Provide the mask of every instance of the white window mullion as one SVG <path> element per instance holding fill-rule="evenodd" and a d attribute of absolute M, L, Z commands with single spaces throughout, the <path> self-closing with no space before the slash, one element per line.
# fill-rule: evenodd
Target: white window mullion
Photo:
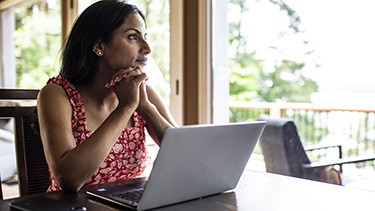
<path fill-rule="evenodd" d="M 213 30 L 212 37 L 212 51 L 213 81 L 213 123 L 218 124 L 225 123 L 229 123 L 229 61 L 228 57 L 229 41 L 229 26 L 227 16 L 228 0 L 213 0 L 212 19 L 212 26 Z"/>
<path fill-rule="evenodd" d="M 1 38 L 2 46 L 2 88 L 16 88 L 16 69 L 15 48 L 14 39 L 15 23 L 15 16 L 13 7 L 8 9 L 1 12 L 1 30 L 2 34 Z"/>

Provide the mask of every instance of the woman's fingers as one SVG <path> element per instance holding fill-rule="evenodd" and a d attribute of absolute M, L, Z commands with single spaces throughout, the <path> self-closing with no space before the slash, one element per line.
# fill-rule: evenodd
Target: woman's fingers
<path fill-rule="evenodd" d="M 143 74 L 143 72 L 141 68 L 139 67 L 136 68 L 126 74 L 125 74 L 121 77 L 125 78 L 129 78 L 138 76 L 142 74 Z"/>
<path fill-rule="evenodd" d="M 132 68 L 131 67 L 127 69 L 123 69 L 119 71 L 113 76 L 112 77 L 111 81 L 105 84 L 105 87 L 108 88 L 113 87 L 116 83 L 120 82 L 124 79 L 127 79 L 136 77 L 142 75 L 143 71 L 140 67 Z"/>
<path fill-rule="evenodd" d="M 112 76 L 111 81 L 110 81 L 107 83 L 105 85 L 106 88 L 109 88 L 115 85 L 116 83 L 121 81 L 122 77 L 133 70 L 134 69 L 130 67 L 126 69 L 122 69 L 117 72 Z"/>
<path fill-rule="evenodd" d="M 135 109 L 139 106 L 140 99 L 142 96 L 140 92 L 140 87 L 143 82 L 147 79 L 147 76 L 144 72 L 143 74 L 136 76 L 128 78 L 124 78 L 121 82 L 116 83 L 115 85 L 111 87 L 115 94 L 116 94 L 119 101 L 119 106 L 129 106 Z"/>

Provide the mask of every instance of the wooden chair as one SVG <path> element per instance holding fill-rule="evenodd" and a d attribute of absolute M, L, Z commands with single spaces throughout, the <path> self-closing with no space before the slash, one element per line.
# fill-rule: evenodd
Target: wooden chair
<path fill-rule="evenodd" d="M 316 150 L 333 147 L 337 147 L 339 150 L 340 157 L 334 160 L 329 160 L 322 162 L 311 162 L 306 153 L 306 150 L 303 146 L 300 140 L 297 128 L 293 120 L 284 118 L 278 119 L 274 119 L 267 116 L 262 116 L 257 120 L 263 120 L 268 121 L 260 139 L 260 144 L 264 158 L 267 172 L 275 173 L 290 176 L 309 179 L 313 180 L 322 181 L 320 172 L 328 167 L 336 165 L 342 166 L 344 164 L 355 163 L 375 160 L 375 155 L 365 156 L 359 157 L 341 158 L 342 154 L 340 145 L 324 146 L 317 147 Z M 309 150 L 315 150 L 314 148 L 309 148 Z"/>
<path fill-rule="evenodd" d="M 49 172 L 48 166 L 45 159 L 43 147 L 39 134 L 37 134 L 32 126 L 33 120 L 33 113 L 36 118 L 36 107 L 35 104 L 31 106 L 13 105 L 0 107 L 0 117 L 7 117 L 14 118 L 16 154 L 17 164 L 18 181 L 20 196 L 40 192 L 45 192 L 50 185 Z M 0 89 L 0 100 L 4 101 L 15 100 L 36 100 L 39 90 L 29 90 L 7 89 Z"/>

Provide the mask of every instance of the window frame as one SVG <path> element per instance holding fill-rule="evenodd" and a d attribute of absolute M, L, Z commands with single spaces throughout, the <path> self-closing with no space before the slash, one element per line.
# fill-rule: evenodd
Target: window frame
<path fill-rule="evenodd" d="M 178 1 L 170 0 L 170 42 L 171 46 L 170 53 L 170 85 L 171 89 L 170 104 L 170 109 L 177 122 L 181 125 L 212 123 L 212 70 L 211 57 L 211 0 L 184 0 Z M 63 43 L 71 28 L 78 13 L 78 0 L 70 0 L 72 1 L 61 0 L 62 42 Z M 0 0 L 0 11 L 25 3 L 31 3 L 39 0 Z M 0 80 L 3 76 L 3 68 L 0 64 Z M 2 35 L 1 26 L 1 16 L 0 19 L 0 40 Z M 2 63 L 2 51 L 0 51 L 0 63 Z M 0 87 L 4 87 L 1 79 L 0 81 Z M 0 41 L 0 48 L 3 46 Z"/>
<path fill-rule="evenodd" d="M 171 90 L 171 111 L 173 116 L 180 125 L 202 124 L 207 124 L 212 123 L 212 84 L 211 33 L 211 0 L 190 0 L 176 1 L 170 0 L 170 5 L 171 51 L 170 55 L 171 66 L 170 70 L 171 78 L 170 82 Z"/>

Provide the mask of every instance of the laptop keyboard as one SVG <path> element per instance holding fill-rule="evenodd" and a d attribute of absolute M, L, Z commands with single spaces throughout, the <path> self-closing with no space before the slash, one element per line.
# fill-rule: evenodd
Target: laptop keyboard
<path fill-rule="evenodd" d="M 123 199 L 129 201 L 138 203 L 140 200 L 141 196 L 143 192 L 143 189 L 133 189 L 135 190 L 120 192 L 111 194 L 111 196 Z"/>

